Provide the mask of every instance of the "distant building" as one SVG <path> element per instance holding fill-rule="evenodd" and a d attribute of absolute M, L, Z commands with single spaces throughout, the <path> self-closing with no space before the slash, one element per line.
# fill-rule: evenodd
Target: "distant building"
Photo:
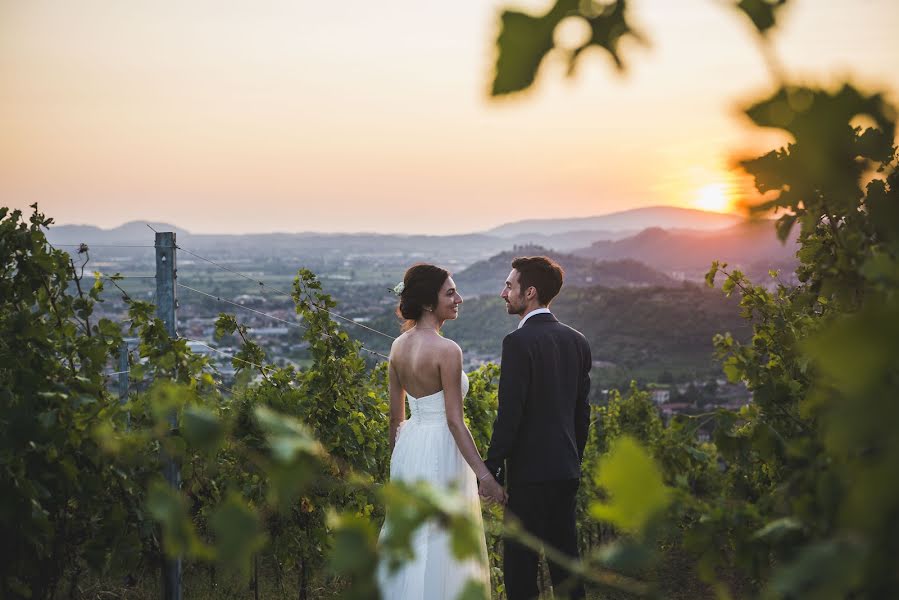
<path fill-rule="evenodd" d="M 241 305 L 262 303 L 266 303 L 266 298 L 262 296 L 258 295 L 245 294 L 241 294 L 233 298 L 233 302 Z"/>
<path fill-rule="evenodd" d="M 648 392 L 650 393 L 652 401 L 657 405 L 661 405 L 670 401 L 671 392 L 668 386 L 657 384 L 650 384 L 648 387 Z"/>
<path fill-rule="evenodd" d="M 261 336 L 288 335 L 288 327 L 257 327 L 252 330 L 252 333 Z"/>

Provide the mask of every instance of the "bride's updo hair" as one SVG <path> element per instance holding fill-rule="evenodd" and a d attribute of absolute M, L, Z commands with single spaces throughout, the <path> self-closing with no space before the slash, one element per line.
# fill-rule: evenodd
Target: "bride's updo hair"
<path fill-rule="evenodd" d="M 429 264 L 416 264 L 406 270 L 403 280 L 404 287 L 400 295 L 400 301 L 395 313 L 405 320 L 401 331 L 409 330 L 422 316 L 426 307 L 436 307 L 439 292 L 450 273 L 441 267 Z"/>

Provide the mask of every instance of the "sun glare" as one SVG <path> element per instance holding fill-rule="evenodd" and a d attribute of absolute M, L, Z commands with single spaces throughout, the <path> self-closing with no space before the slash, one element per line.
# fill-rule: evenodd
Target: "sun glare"
<path fill-rule="evenodd" d="M 720 183 L 714 183 L 704 186 L 699 189 L 694 203 L 695 207 L 704 210 L 718 212 L 730 212 L 732 201 L 727 185 Z"/>

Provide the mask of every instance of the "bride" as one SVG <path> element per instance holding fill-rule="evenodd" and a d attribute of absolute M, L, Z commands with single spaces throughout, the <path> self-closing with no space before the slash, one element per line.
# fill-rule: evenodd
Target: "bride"
<path fill-rule="evenodd" d="M 391 573 L 383 563 L 378 569 L 378 584 L 384 600 L 455 599 L 469 580 L 480 581 L 489 591 L 489 574 L 478 493 L 506 501 L 505 493 L 493 477 L 481 458 L 463 418 L 463 399 L 468 390 L 468 379 L 462 370 L 462 351 L 456 343 L 439 335 L 444 321 L 457 318 L 462 300 L 448 271 L 434 265 L 420 264 L 407 269 L 403 282 L 394 289 L 401 298 L 397 313 L 406 320 L 402 333 L 391 346 L 389 365 L 391 462 L 390 479 L 394 481 L 425 481 L 438 488 L 454 487 L 462 496 L 481 532 L 481 559 L 456 560 L 451 551 L 448 533 L 435 523 L 425 523 L 413 536 L 414 559 Z M 408 395 L 412 417 L 406 420 L 405 400 Z M 388 513 L 382 537 L 391 523 Z"/>

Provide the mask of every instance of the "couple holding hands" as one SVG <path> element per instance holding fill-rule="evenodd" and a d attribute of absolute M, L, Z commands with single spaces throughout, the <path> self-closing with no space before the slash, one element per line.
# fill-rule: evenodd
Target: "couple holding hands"
<path fill-rule="evenodd" d="M 588 435 L 591 352 L 584 335 L 558 321 L 548 307 L 563 285 L 564 269 L 546 256 L 516 258 L 501 291 L 508 313 L 519 317 L 517 329 L 503 338 L 498 410 L 487 455 L 482 460 L 463 418 L 463 400 L 468 390 L 468 380 L 462 368 L 462 351 L 456 343 L 439 335 L 443 322 L 457 318 L 462 300 L 448 271 L 434 265 L 420 264 L 407 269 L 403 282 L 394 289 L 401 301 L 396 312 L 406 320 L 402 332 L 391 348 L 389 366 L 391 464 L 389 477 L 394 481 L 426 481 L 439 489 L 452 487 L 460 493 L 483 532 L 479 499 L 505 505 L 505 519 L 516 519 L 525 530 L 575 560 L 578 556 L 575 509 L 581 462 Z M 385 600 L 455 599 L 469 580 L 481 581 L 490 590 L 486 543 L 483 533 L 480 559 L 456 560 L 452 553 L 448 533 L 435 523 L 425 523 L 413 536 L 414 559 L 391 573 L 383 564 L 378 571 L 379 590 Z M 508 600 L 537 598 L 538 553 L 511 539 L 504 540 L 504 582 Z M 584 598 L 584 585 L 562 566 L 550 561 L 550 573 L 556 597 Z M 412 415 L 407 420 L 405 406 L 407 397 Z M 391 527 L 388 513 L 384 529 Z"/>

